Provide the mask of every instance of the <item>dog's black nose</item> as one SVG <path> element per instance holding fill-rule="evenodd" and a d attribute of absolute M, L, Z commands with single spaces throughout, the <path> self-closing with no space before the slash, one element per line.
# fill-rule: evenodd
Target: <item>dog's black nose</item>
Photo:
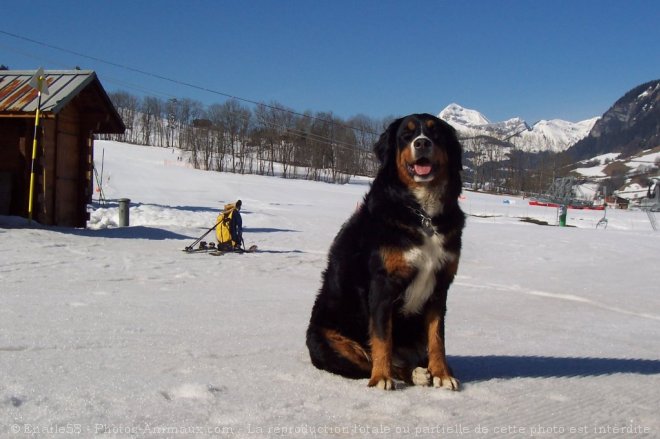
<path fill-rule="evenodd" d="M 429 148 L 432 146 L 431 140 L 425 137 L 419 137 L 414 140 L 413 144 L 416 149 L 420 149 Z"/>

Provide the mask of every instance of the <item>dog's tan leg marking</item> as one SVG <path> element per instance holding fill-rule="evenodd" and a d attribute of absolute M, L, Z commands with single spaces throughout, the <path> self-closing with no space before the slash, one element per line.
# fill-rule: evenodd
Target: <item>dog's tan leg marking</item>
<path fill-rule="evenodd" d="M 363 347 L 355 341 L 348 338 L 333 330 L 327 329 L 323 330 L 323 334 L 328 341 L 331 347 L 340 355 L 361 369 L 367 371 L 371 371 L 371 362 L 369 356 Z"/>
<path fill-rule="evenodd" d="M 455 390 L 459 390 L 459 381 L 452 376 L 446 360 L 444 337 L 444 319 L 438 311 L 430 310 L 426 316 L 426 323 L 428 338 L 428 349 L 429 361 L 428 370 L 432 378 L 432 383 L 434 387 L 440 387 Z"/>
<path fill-rule="evenodd" d="M 377 335 L 373 322 L 370 325 L 370 336 L 372 365 L 371 378 L 368 384 L 369 387 L 377 387 L 384 390 L 394 390 L 394 385 L 392 379 L 392 322 L 390 317 L 387 323 L 384 338 Z"/>

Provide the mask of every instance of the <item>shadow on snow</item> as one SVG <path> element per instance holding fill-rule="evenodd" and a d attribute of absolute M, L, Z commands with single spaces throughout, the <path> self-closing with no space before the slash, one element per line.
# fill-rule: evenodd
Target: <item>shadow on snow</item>
<path fill-rule="evenodd" d="M 222 206 L 217 208 L 197 206 L 175 206 L 152 203 L 130 202 L 128 207 L 139 208 L 145 206 L 189 212 L 206 212 L 218 214 L 222 210 Z M 107 209 L 119 208 L 119 203 L 117 199 L 107 199 L 105 203 L 93 202 L 91 204 L 95 210 L 100 208 Z"/>
<path fill-rule="evenodd" d="M 128 227 L 122 227 L 93 230 L 89 229 L 67 229 L 54 227 L 51 230 L 63 233 L 68 233 L 74 235 L 87 237 L 104 238 L 133 239 L 160 240 L 177 240 L 190 239 L 189 236 L 159 228 L 144 226 L 130 226 Z"/>
<path fill-rule="evenodd" d="M 243 230 L 244 233 L 265 233 L 286 232 L 293 232 L 297 233 L 300 231 L 296 230 L 287 229 L 267 228 L 254 228 L 244 227 Z"/>
<path fill-rule="evenodd" d="M 628 374 L 649 375 L 660 374 L 660 360 L 638 359 L 552 357 L 518 356 L 487 356 L 449 356 L 448 360 L 457 377 L 464 382 L 484 381 L 494 379 L 529 378 L 578 377 L 590 377 L 624 373 Z"/>

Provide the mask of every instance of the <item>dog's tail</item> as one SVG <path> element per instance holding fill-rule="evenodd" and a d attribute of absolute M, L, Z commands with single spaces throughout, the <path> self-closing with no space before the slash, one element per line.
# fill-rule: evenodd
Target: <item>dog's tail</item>
<path fill-rule="evenodd" d="M 307 332 L 307 343 L 312 363 L 318 368 L 350 378 L 369 378 L 372 366 L 371 358 L 367 350 L 357 342 L 345 336 L 334 330 L 319 328 L 314 325 L 310 325 Z"/>

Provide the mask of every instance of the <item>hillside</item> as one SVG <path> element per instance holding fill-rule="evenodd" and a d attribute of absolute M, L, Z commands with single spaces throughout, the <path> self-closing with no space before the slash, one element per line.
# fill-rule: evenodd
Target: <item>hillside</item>
<path fill-rule="evenodd" d="M 343 223 L 358 206 L 369 185 L 362 181 L 342 185 L 190 169 L 177 150 L 97 141 L 96 158 L 105 150 L 103 186 L 109 203 L 90 205 L 91 217 L 88 230 L 31 226 L 24 219 L 0 216 L 0 270 L 2 306 L 0 310 L 0 437 L 97 437 L 120 438 L 175 437 L 421 437 L 438 435 L 544 437 L 604 437 L 632 433 L 654 437 L 659 435 L 660 340 L 660 275 L 655 268 L 660 238 L 642 212 L 607 210 L 608 229 L 595 227 L 604 212 L 569 210 L 568 228 L 540 226 L 520 219 L 556 224 L 557 209 L 529 206 L 525 199 L 466 192 L 460 202 L 468 217 L 459 272 L 449 294 L 446 332 L 448 359 L 463 386 L 460 392 L 402 386 L 390 393 L 367 388 L 367 380 L 348 380 L 314 369 L 305 348 L 305 331 L 331 241 Z M 260 253 L 217 257 L 180 251 L 211 226 L 221 205 L 242 198 L 246 243 L 259 245 Z M 117 228 L 117 198 L 131 198 L 131 227 Z"/>
<path fill-rule="evenodd" d="M 624 158 L 645 150 L 660 146 L 660 80 L 655 80 L 635 87 L 614 103 L 595 124 L 589 135 L 568 149 L 567 154 L 575 161 L 581 160 L 607 153 L 621 153 Z"/>

